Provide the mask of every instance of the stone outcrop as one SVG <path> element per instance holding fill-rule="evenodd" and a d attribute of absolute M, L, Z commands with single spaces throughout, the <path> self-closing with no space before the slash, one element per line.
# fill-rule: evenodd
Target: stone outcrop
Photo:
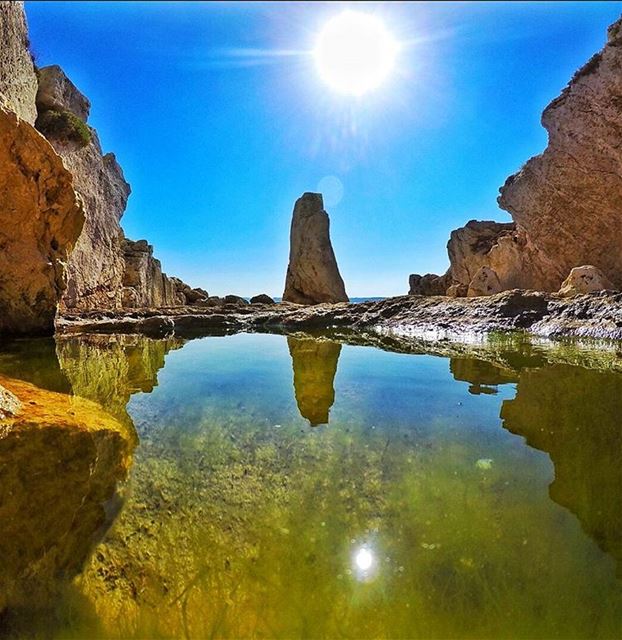
<path fill-rule="evenodd" d="M 448 295 L 459 296 L 476 287 L 473 278 L 483 266 L 496 272 L 501 290 L 520 288 L 556 292 L 570 270 L 580 265 L 591 264 L 600 270 L 616 289 L 622 288 L 622 149 L 622 19 L 610 26 L 607 45 L 580 69 L 560 95 L 547 106 L 542 115 L 542 123 L 549 135 L 548 146 L 542 154 L 531 159 L 501 187 L 498 204 L 512 216 L 513 223 L 471 220 L 463 227 L 452 232 L 448 245 L 450 267 L 446 275 Z M 416 291 L 425 295 L 435 294 L 436 290 L 428 286 Z M 433 285 L 442 286 L 442 280 L 435 280 Z"/>
<path fill-rule="evenodd" d="M 622 150 L 620 143 L 622 136 L 622 20 L 609 27 L 607 45 L 580 69 L 560 95 L 547 106 L 542 115 L 542 123 L 549 135 L 548 145 L 544 152 L 528 161 L 517 174 L 510 177 L 500 190 L 499 205 L 510 213 L 519 227 L 524 230 L 533 246 L 554 266 L 552 289 L 556 290 L 572 268 L 583 264 L 592 264 L 601 270 L 616 288 L 622 288 Z"/>
<path fill-rule="evenodd" d="M 295 203 L 290 233 L 290 252 L 283 301 L 304 304 L 347 302 L 348 298 L 338 267 L 330 239 L 328 214 L 323 209 L 322 194 L 306 192 Z"/>
<path fill-rule="evenodd" d="M 29 124 L 13 113 L 0 108 L 0 333 L 52 333 L 58 304 L 66 284 L 65 263 L 80 234 L 84 221 L 83 210 L 74 190 L 72 176 L 47 141 Z"/>
<path fill-rule="evenodd" d="M 276 304 L 275 300 L 271 297 L 266 294 L 259 294 L 250 298 L 250 304 L 267 304 L 271 305 Z"/>
<path fill-rule="evenodd" d="M 467 292 L 468 297 L 492 295 L 498 293 L 502 290 L 501 284 L 497 274 L 493 269 L 487 266 L 481 266 L 473 277 L 469 285 Z"/>
<path fill-rule="evenodd" d="M 563 296 L 571 296 L 593 292 L 613 289 L 613 285 L 600 270 L 592 265 L 584 265 L 582 266 L 573 268 L 559 290 L 559 294 Z"/>
<path fill-rule="evenodd" d="M 29 43 L 27 27 L 23 7 L 23 2 L 11 1 L 0 1 L 0 31 L 2 42 L 0 49 L 0 105 L 16 114 L 23 120 L 33 125 L 37 115 L 35 104 L 35 96 L 37 92 L 37 78 L 32 58 L 29 49 Z"/>
<path fill-rule="evenodd" d="M 183 292 L 183 286 L 191 291 L 189 286 L 174 278 L 170 278 L 162 272 L 160 261 L 153 257 L 153 247 L 145 240 L 133 241 L 125 238 L 124 243 L 124 268 L 123 281 L 122 304 L 124 308 L 174 306 L 178 304 L 186 304 L 187 299 Z"/>
<path fill-rule="evenodd" d="M 447 274 L 441 276 L 434 274 L 426 274 L 422 276 L 418 274 L 411 274 L 409 277 L 409 295 L 445 295 L 448 284 L 448 279 Z"/>
<path fill-rule="evenodd" d="M 86 144 L 80 144 L 61 132 L 46 132 L 47 137 L 74 177 L 74 184 L 84 203 L 85 225 L 67 266 L 67 288 L 62 303 L 62 309 L 119 309 L 122 305 L 122 283 L 124 272 L 123 246 L 124 238 L 120 223 L 130 192 L 130 188 L 113 153 L 103 154 L 95 129 L 89 128 L 90 138 Z M 41 89 L 37 94 L 37 106 L 40 117 L 49 110 L 49 105 L 53 104 L 55 109 L 72 114 L 81 121 L 88 116 L 88 101 L 65 75 L 59 66 L 44 67 L 39 71 L 42 82 Z"/>

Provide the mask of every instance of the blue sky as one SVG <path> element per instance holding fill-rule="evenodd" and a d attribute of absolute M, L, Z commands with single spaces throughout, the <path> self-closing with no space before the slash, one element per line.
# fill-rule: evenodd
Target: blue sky
<path fill-rule="evenodd" d="M 58 63 L 92 102 L 90 124 L 97 128 L 104 150 L 115 152 L 133 189 L 122 225 L 131 239 L 148 238 L 167 272 L 215 294 L 282 294 L 287 263 L 289 227 L 294 200 L 305 191 L 316 191 L 322 178 L 335 175 L 343 185 L 343 199 L 329 210 L 333 245 L 350 296 L 405 294 L 409 273 L 444 272 L 448 264 L 445 247 L 450 231 L 472 218 L 509 220 L 495 204 L 499 186 L 531 156 L 544 149 L 547 134 L 540 126 L 540 112 L 561 90 L 578 67 L 605 44 L 607 26 L 622 14 L 622 3 L 336 3 L 151 3 L 25 2 L 32 44 L 39 66 Z M 337 94 L 321 80 L 310 53 L 325 22 L 346 7 L 375 13 L 402 45 L 392 74 L 379 89 L 357 98 Z"/>

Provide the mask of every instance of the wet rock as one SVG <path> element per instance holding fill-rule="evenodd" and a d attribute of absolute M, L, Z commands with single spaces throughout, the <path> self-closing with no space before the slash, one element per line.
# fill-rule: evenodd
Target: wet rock
<path fill-rule="evenodd" d="M 0 420 L 3 420 L 7 418 L 16 416 L 22 409 L 22 405 L 15 395 L 6 389 L 0 386 Z"/>
<path fill-rule="evenodd" d="M 260 294 L 250 298 L 250 304 L 267 304 L 272 305 L 276 303 L 273 298 L 265 294 Z"/>
<path fill-rule="evenodd" d="M 498 293 L 502 290 L 502 287 L 498 277 L 495 271 L 489 267 L 485 266 L 481 266 L 475 274 L 469 285 L 467 292 L 468 297 L 492 295 Z"/>
<path fill-rule="evenodd" d="M 581 266 L 573 268 L 559 290 L 559 295 L 564 296 L 571 296 L 605 290 L 614 288 L 612 284 L 597 267 L 590 265 Z"/>
<path fill-rule="evenodd" d="M 324 212 L 322 194 L 306 193 L 297 200 L 294 208 L 290 233 L 290 252 L 283 301 L 301 304 L 315 304 L 329 302 L 348 302 L 348 297 L 337 264 L 330 238 L 328 213 Z"/>
<path fill-rule="evenodd" d="M 29 383 L 1 376 L 0 384 L 16 396 L 26 409 L 20 415 L 3 419 L 0 431 L 0 598 L 0 611 L 6 614 L 14 610 L 34 610 L 54 606 L 54 601 L 81 570 L 92 549 L 110 526 L 114 515 L 117 483 L 126 477 L 136 440 L 134 432 L 108 414 L 97 404 L 79 397 L 42 390 Z"/>

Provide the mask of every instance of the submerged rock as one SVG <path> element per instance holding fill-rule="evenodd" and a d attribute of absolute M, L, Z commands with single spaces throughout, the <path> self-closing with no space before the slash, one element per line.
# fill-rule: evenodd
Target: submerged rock
<path fill-rule="evenodd" d="M 306 193 L 297 200 L 294 208 L 290 233 L 290 252 L 283 301 L 304 304 L 315 304 L 329 302 L 348 302 L 348 297 L 337 264 L 330 238 L 328 214 L 323 210 L 323 201 L 321 193 Z"/>
<path fill-rule="evenodd" d="M 131 462 L 131 454 L 136 442 L 134 432 L 108 414 L 98 405 L 88 400 L 40 389 L 29 383 L 0 376 L 0 384 L 20 400 L 24 408 L 18 415 L 0 421 L 0 557 L 0 607 L 5 621 L 15 611 L 30 611 L 52 607 L 61 590 L 82 568 L 90 552 L 111 524 L 119 504 L 116 484 L 125 478 Z"/>

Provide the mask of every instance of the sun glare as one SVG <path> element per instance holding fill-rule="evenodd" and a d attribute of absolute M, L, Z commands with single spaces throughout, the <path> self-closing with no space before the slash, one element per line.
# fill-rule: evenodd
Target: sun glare
<path fill-rule="evenodd" d="M 359 96 L 379 87 L 387 77 L 393 68 L 398 47 L 396 42 L 380 19 L 367 13 L 348 10 L 333 17 L 324 27 L 319 36 L 314 53 L 317 66 L 320 76 L 331 88 L 340 93 Z"/>

